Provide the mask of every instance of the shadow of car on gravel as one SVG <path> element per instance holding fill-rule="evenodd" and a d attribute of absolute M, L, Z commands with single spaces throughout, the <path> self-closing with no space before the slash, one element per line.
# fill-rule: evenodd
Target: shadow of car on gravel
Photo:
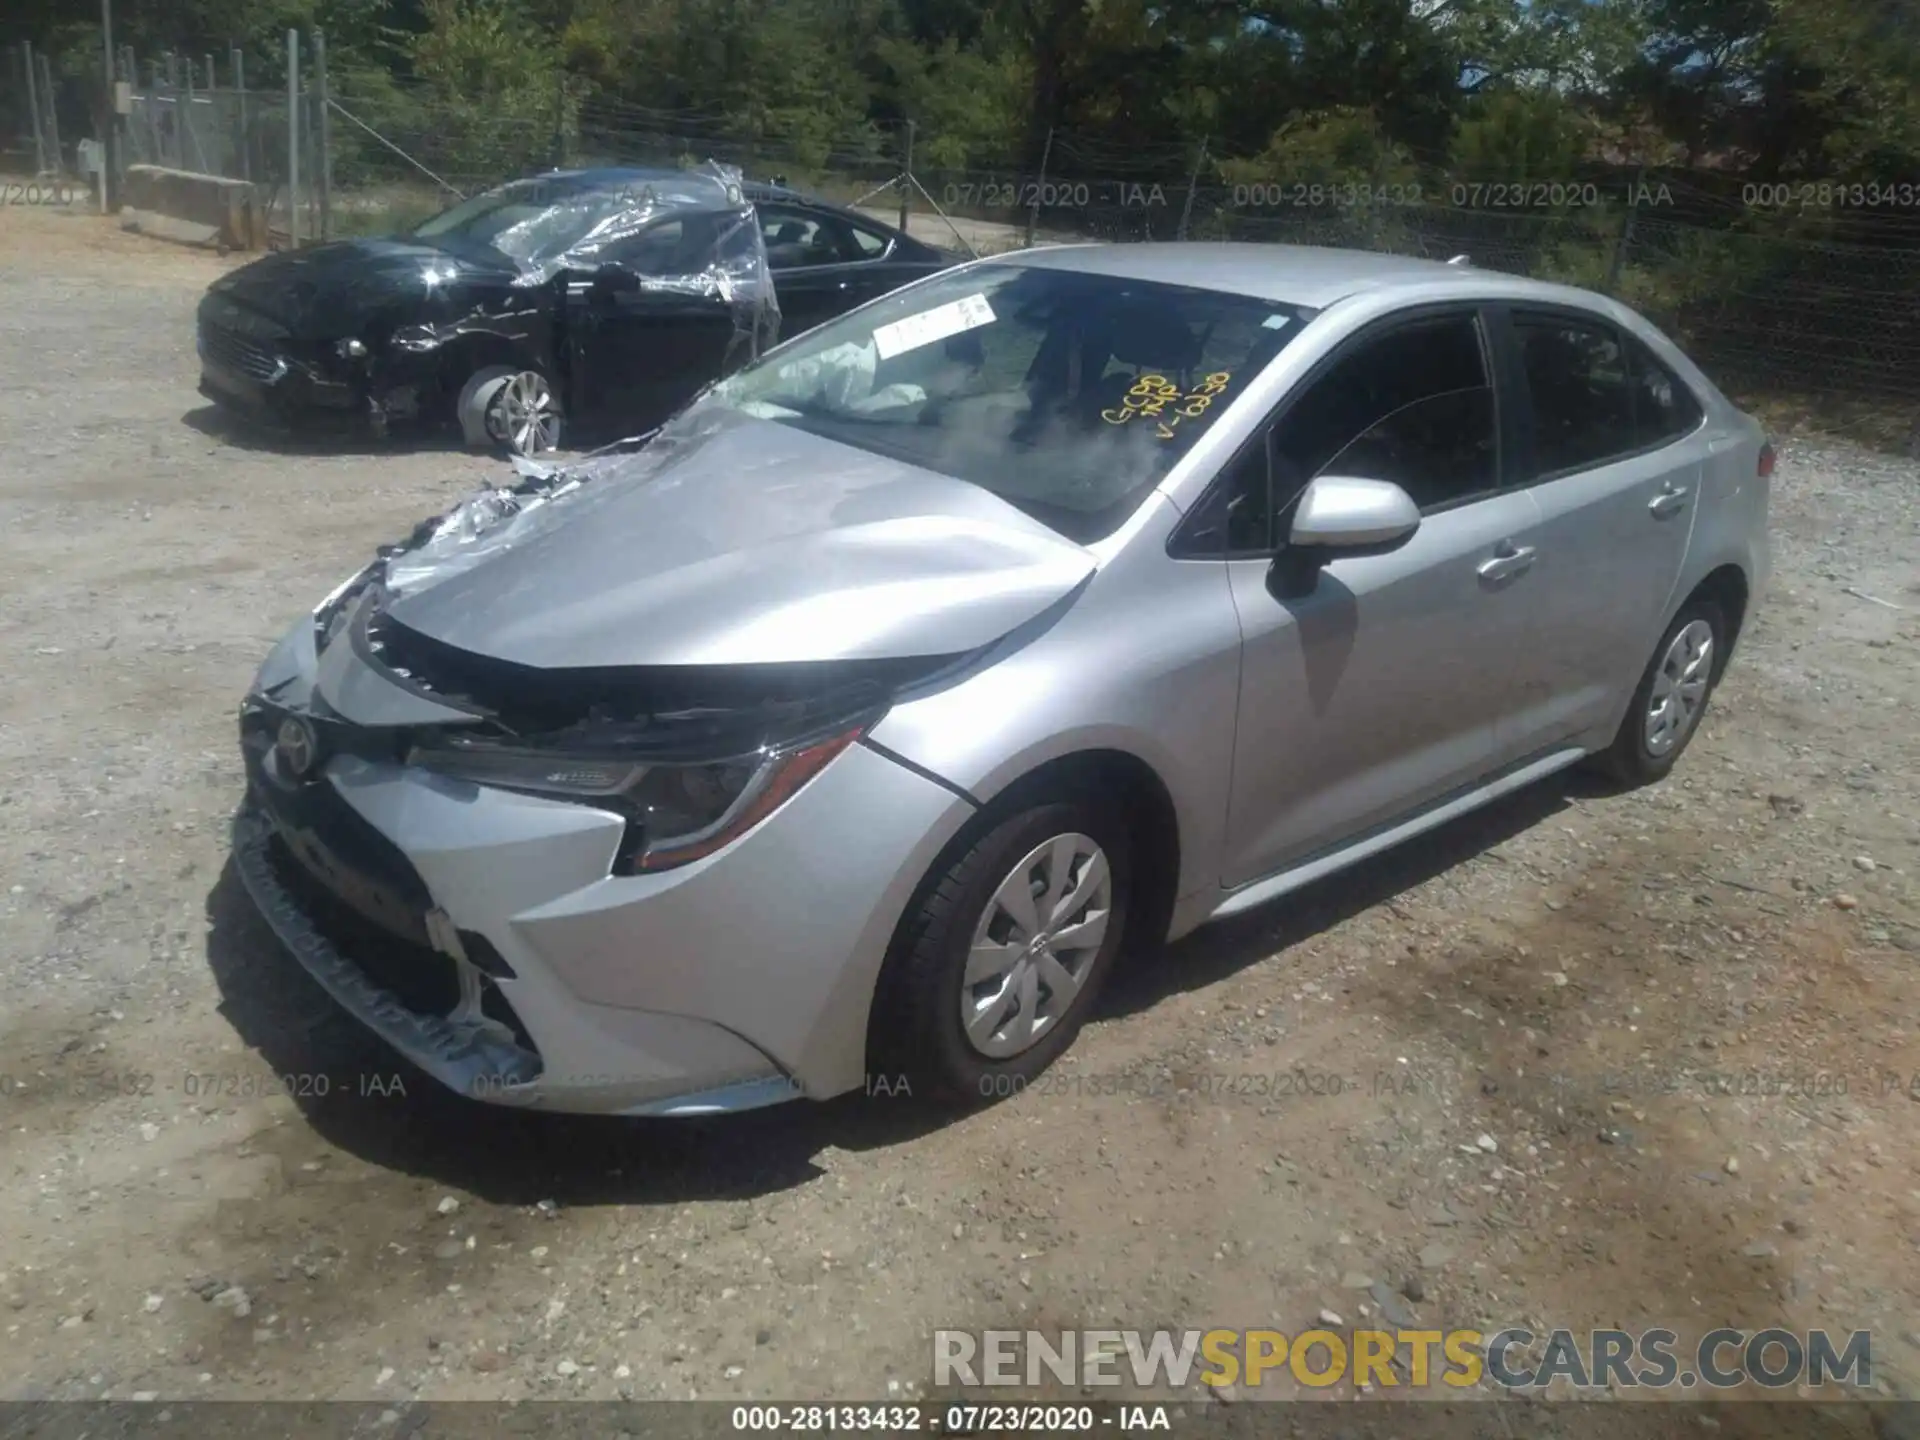
<path fill-rule="evenodd" d="M 561 1115 L 491 1106 L 457 1095 L 409 1064 L 340 1009 L 283 948 L 254 908 L 230 859 L 206 898 L 208 963 L 222 998 L 219 1008 L 323 1139 L 374 1165 L 460 1187 L 497 1204 L 671 1204 L 703 1199 L 738 1199 L 793 1188 L 825 1173 L 814 1157 L 827 1147 L 866 1151 L 917 1138 L 957 1120 L 968 1111 L 908 1097 L 854 1093 L 819 1104 L 788 1104 L 728 1117 L 671 1120 Z M 1208 927 L 1170 948 L 1138 957 L 1115 974 L 1093 1023 L 1143 1012 L 1172 994 L 1205 987 L 1444 873 L 1559 812 L 1588 782 L 1556 776 L 1251 914 Z"/>
<path fill-rule="evenodd" d="M 374 434 L 369 427 L 297 428 L 277 423 L 268 417 L 253 418 L 207 402 L 188 411 L 180 417 L 182 425 L 222 444 L 257 453 L 292 456 L 361 457 L 379 455 L 387 456 L 435 451 L 465 453 L 458 428 L 433 426 L 406 427 L 384 436 Z"/>
<path fill-rule="evenodd" d="M 821 1104 L 791 1104 L 729 1117 L 666 1120 L 551 1114 L 490 1105 L 456 1094 L 406 1061 L 339 1008 L 284 949 L 256 910 L 230 857 L 205 900 L 208 963 L 221 996 L 220 1011 L 264 1064 L 253 1090 L 270 1075 L 322 1139 L 372 1164 L 458 1186 L 498 1204 L 531 1204 L 548 1199 L 565 1206 L 742 1198 L 796 1187 L 825 1173 L 812 1159 L 825 1146 L 862 1149 L 891 1144 L 941 1127 L 955 1112 L 852 1094 Z"/>
<path fill-rule="evenodd" d="M 1611 783 L 1577 768 L 1557 773 L 1427 833 L 1252 910 L 1206 926 L 1152 956 L 1136 956 L 1133 963 L 1115 970 L 1093 1020 L 1120 1017 L 1148 1009 L 1172 995 L 1207 987 L 1258 961 L 1301 943 L 1489 851 L 1563 811 L 1570 800 L 1613 794 Z"/>

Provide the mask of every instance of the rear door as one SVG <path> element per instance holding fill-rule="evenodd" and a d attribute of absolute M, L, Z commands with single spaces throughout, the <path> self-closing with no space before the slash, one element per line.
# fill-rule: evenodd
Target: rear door
<path fill-rule="evenodd" d="M 885 227 L 850 218 L 846 223 L 862 269 L 851 288 L 861 303 L 948 267 L 949 262 L 930 248 L 899 236 Z"/>
<path fill-rule="evenodd" d="M 781 339 L 790 338 L 926 272 L 924 267 L 905 267 L 896 262 L 894 240 L 882 231 L 854 223 L 831 211 L 787 200 L 758 203 L 762 235 L 781 310 Z"/>
<path fill-rule="evenodd" d="M 1540 518 L 1527 691 L 1500 739 L 1502 751 L 1513 758 L 1607 729 L 1650 656 L 1673 601 L 1694 521 L 1708 448 L 1698 398 L 1635 337 L 1597 314 L 1575 309 L 1513 307 L 1494 318 L 1520 419 L 1520 463 Z"/>

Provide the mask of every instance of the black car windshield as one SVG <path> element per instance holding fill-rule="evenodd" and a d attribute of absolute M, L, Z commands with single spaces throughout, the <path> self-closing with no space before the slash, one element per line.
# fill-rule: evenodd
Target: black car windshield
<path fill-rule="evenodd" d="M 631 187 L 620 185 L 591 185 L 530 178 L 473 196 L 410 231 L 412 238 L 456 246 L 488 246 L 527 269 L 566 253 L 608 222 L 634 206 Z"/>
<path fill-rule="evenodd" d="M 825 325 L 719 384 L 704 401 L 770 419 L 980 485 L 1081 544 L 1109 535 L 1302 326 L 1308 311 L 1248 297 L 1127 278 L 1004 263 L 973 267 L 936 277 Z"/>

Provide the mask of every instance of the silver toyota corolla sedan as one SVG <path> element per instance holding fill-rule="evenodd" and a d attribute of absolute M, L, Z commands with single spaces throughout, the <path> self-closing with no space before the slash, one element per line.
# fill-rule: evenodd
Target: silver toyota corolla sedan
<path fill-rule="evenodd" d="M 638 447 L 519 475 L 419 528 L 303 618 L 266 661 L 240 715 L 251 793 L 235 829 L 238 872 L 284 943 L 340 1004 L 443 1083 L 484 1101 L 621 1114 L 702 1114 L 857 1089 L 1004 1095 L 1068 1047 L 1118 955 L 1263 903 L 1589 756 L 1630 784 L 1660 779 L 1687 746 L 1766 579 L 1770 446 L 1757 426 L 1646 320 L 1596 294 L 1451 265 L 1311 248 L 1196 245 L 1051 248 L 973 263 L 917 283 L 792 340 L 720 383 Z"/>

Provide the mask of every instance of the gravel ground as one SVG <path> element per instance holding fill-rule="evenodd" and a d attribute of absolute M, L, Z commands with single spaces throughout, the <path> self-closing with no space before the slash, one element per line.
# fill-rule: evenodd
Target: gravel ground
<path fill-rule="evenodd" d="M 1919 466 L 1832 445 L 1788 444 L 1776 482 L 1777 577 L 1698 741 L 1667 785 L 1617 796 L 1575 780 L 1545 784 L 1260 915 L 1206 931 L 1127 973 L 1065 1063 L 1022 1097 L 958 1120 L 877 1095 L 709 1123 L 607 1123 L 499 1113 L 443 1096 L 340 1018 L 253 920 L 226 865 L 224 823 L 241 791 L 232 709 L 271 639 L 373 548 L 490 475 L 492 463 L 437 449 L 291 454 L 226 436 L 195 395 L 190 309 L 221 261 L 125 237 L 97 218 L 0 211 L 0 506 L 0 1026 L 0 1396 L 265 1398 L 886 1397 L 926 1385 L 935 1326 L 1306 1324 L 1322 1311 L 1457 1323 L 1871 1328 L 1879 1383 L 1898 1391 L 1920 1367 L 1920 1180 L 1916 1180 L 1920 673 Z"/>

